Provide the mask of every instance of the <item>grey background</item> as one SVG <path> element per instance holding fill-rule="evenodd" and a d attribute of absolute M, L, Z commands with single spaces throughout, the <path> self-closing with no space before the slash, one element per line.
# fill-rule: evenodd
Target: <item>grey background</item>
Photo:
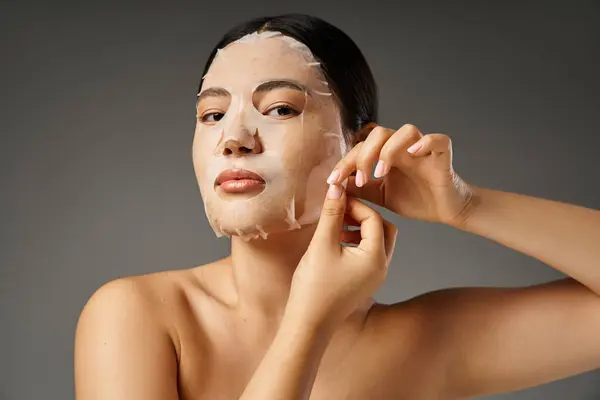
<path fill-rule="evenodd" d="M 481 186 L 533 195 L 600 209 L 599 125 L 600 9 L 598 2 L 461 4 L 399 2 L 376 5 L 370 1 L 344 5 L 321 2 L 210 2 L 126 5 L 21 2 L 3 6 L 0 15 L 1 71 L 0 122 L 1 132 L 0 371 L 0 399 L 73 399 L 72 367 L 74 330 L 79 313 L 91 293 L 106 281 L 123 276 L 190 267 L 226 256 L 229 241 L 215 238 L 205 218 L 191 160 L 195 92 L 205 58 L 222 34 L 234 24 L 253 16 L 293 11 L 315 14 L 339 26 L 353 38 L 366 54 L 381 89 L 381 124 L 394 128 L 410 121 L 426 132 L 443 132 L 453 137 L 456 170 L 466 179 Z M 563 275 L 542 263 L 481 238 L 443 226 L 392 218 L 400 230 L 396 254 L 386 285 L 375 297 L 382 302 L 400 301 L 436 288 L 477 285 L 516 286 L 557 279 Z M 600 399 L 600 372 L 596 371 L 494 399 Z"/>

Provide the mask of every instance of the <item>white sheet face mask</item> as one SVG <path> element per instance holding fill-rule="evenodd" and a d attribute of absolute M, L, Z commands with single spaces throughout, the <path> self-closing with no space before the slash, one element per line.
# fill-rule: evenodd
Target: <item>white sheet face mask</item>
<path fill-rule="evenodd" d="M 318 64 L 306 46 L 276 32 L 251 33 L 219 51 L 203 80 L 202 89 L 198 95 L 197 122 L 193 145 L 193 157 L 196 174 L 208 219 L 217 236 L 237 235 L 246 240 L 266 237 L 270 234 L 299 228 L 303 225 L 317 223 L 328 186 L 326 180 L 336 163 L 346 152 L 338 109 Z"/>

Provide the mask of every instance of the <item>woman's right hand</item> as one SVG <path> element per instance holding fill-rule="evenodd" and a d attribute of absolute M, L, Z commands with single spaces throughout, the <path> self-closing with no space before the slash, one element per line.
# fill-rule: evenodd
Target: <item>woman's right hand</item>
<path fill-rule="evenodd" d="M 313 237 L 293 276 L 290 295 L 286 311 L 302 319 L 304 323 L 312 324 L 316 327 L 325 326 L 333 328 L 340 323 L 379 288 L 384 281 L 394 248 L 397 230 L 392 224 L 382 218 L 378 212 L 353 197 L 347 197 L 344 188 L 339 185 L 331 185 L 324 203 L 320 219 Z M 360 231 L 343 231 L 344 222 L 350 226 L 360 226 Z M 341 242 L 356 244 L 358 247 L 341 246 Z"/>

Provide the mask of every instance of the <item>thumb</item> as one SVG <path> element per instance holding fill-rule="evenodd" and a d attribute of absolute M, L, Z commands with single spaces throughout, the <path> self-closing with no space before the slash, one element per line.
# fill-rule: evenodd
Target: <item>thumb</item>
<path fill-rule="evenodd" d="M 347 197 L 343 186 L 338 184 L 334 184 L 329 186 L 322 210 L 320 219 L 317 226 L 314 236 L 319 242 L 326 242 L 335 245 L 339 245 L 340 241 L 339 237 L 343 227 L 346 208 Z"/>

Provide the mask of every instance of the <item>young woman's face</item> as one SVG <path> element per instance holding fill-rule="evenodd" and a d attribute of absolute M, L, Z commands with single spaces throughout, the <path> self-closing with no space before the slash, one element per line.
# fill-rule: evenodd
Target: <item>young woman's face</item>
<path fill-rule="evenodd" d="M 345 151 L 338 109 L 318 65 L 306 47 L 293 39 L 271 32 L 261 34 L 252 34 L 220 50 L 204 78 L 197 104 L 197 121 L 193 145 L 193 162 L 208 218 L 217 235 L 239 235 L 246 239 L 300 227 L 317 221 L 327 188 L 326 178 Z"/>

